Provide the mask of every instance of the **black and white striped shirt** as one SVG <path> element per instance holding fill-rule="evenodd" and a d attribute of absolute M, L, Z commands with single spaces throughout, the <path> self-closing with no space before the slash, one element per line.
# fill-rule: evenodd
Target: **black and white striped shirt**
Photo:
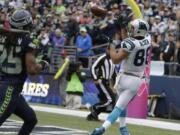
<path fill-rule="evenodd" d="M 106 54 L 104 54 L 98 58 L 93 64 L 91 68 L 91 72 L 94 80 L 103 79 L 107 80 L 111 79 L 113 74 L 114 74 L 115 70 L 115 66 L 110 58 L 111 57 Z"/>

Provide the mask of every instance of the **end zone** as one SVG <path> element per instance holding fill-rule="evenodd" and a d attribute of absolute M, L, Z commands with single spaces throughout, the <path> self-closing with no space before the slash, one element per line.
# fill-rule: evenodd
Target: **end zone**
<path fill-rule="evenodd" d="M 39 125 L 37 125 L 34 130 L 33 129 L 32 135 L 87 135 L 88 133 L 88 132 L 75 129 L 68 128 L 55 126 L 47 125 L 43 126 Z M 20 128 L 22 124 L 22 122 L 13 120 L 9 120 L 7 121 L 1 126 L 0 131 L 0 135 L 8 135 L 17 134 L 17 133 Z"/>

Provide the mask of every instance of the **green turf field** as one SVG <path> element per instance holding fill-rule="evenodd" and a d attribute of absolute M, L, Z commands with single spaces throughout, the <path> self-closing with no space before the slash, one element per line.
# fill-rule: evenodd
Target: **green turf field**
<path fill-rule="evenodd" d="M 84 118 L 76 117 L 69 116 L 63 115 L 54 114 L 42 112 L 37 112 L 36 111 L 37 115 L 39 121 L 38 124 L 43 125 L 51 125 L 64 127 L 71 128 L 79 129 L 88 131 L 92 131 L 94 128 L 99 126 L 102 122 L 90 122 L 85 120 Z M 165 130 L 161 129 L 147 127 L 131 125 L 128 125 L 129 129 L 130 130 L 132 135 L 180 135 L 180 132 L 176 131 Z M 112 126 L 111 127 L 104 135 L 119 135 L 118 128 L 118 123 L 117 123 Z M 11 119 L 16 119 L 20 120 L 17 117 L 13 116 L 12 115 Z"/>

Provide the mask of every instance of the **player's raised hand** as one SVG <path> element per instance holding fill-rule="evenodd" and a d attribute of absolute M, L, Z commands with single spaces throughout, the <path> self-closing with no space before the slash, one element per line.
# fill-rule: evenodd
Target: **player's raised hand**
<path fill-rule="evenodd" d="M 40 61 L 39 62 L 42 66 L 42 68 L 43 70 L 48 68 L 50 64 L 49 65 L 50 61 L 50 59 L 46 56 L 48 55 L 44 55 Z"/>
<path fill-rule="evenodd" d="M 48 68 L 50 64 L 46 61 L 44 60 L 42 60 L 39 62 L 42 66 L 42 70 L 44 70 Z"/>

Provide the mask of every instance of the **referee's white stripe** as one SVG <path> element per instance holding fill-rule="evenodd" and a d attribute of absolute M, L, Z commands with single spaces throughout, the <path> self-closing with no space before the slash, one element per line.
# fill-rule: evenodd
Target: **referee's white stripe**
<path fill-rule="evenodd" d="M 97 76 L 95 72 L 95 67 L 97 66 L 101 59 L 103 59 L 104 56 L 105 58 L 105 54 L 101 56 L 94 62 L 94 63 L 91 68 L 91 71 L 94 79 L 97 79 Z"/>
<path fill-rule="evenodd" d="M 103 68 L 105 68 L 105 72 L 106 74 L 105 79 L 109 80 L 107 79 L 109 79 L 109 75 L 110 71 L 109 72 L 110 68 L 109 66 L 110 66 L 107 59 L 106 59 L 104 63 L 105 67 Z"/>
<path fill-rule="evenodd" d="M 107 100 L 107 102 L 101 105 L 96 106 L 97 108 L 104 107 L 110 104 L 112 100 L 110 95 L 109 94 L 107 90 L 104 86 L 102 82 L 99 83 L 99 84 L 103 92 L 106 96 Z"/>

